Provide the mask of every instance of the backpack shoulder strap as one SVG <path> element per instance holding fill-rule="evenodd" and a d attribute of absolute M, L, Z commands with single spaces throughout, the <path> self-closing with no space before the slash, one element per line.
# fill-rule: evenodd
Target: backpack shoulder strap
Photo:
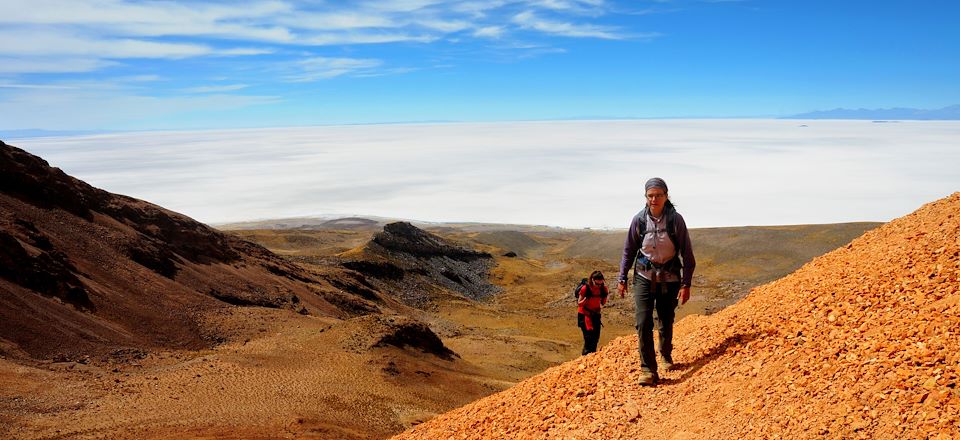
<path fill-rule="evenodd" d="M 676 250 L 676 255 L 680 255 L 679 241 L 677 236 L 675 216 L 676 218 L 676 209 L 671 207 L 665 214 L 666 218 L 666 228 L 669 238 L 672 242 Z M 647 208 L 645 205 L 639 214 L 640 220 L 638 223 L 638 231 L 641 242 L 645 236 L 647 220 Z"/>
<path fill-rule="evenodd" d="M 672 242 L 676 250 L 676 252 L 679 256 L 680 251 L 679 246 L 679 241 L 677 237 L 676 228 L 676 223 L 675 221 L 676 213 L 675 209 L 671 209 L 667 214 L 666 225 L 668 236 Z"/>
<path fill-rule="evenodd" d="M 645 236 L 646 231 L 647 219 L 647 208 L 645 205 L 638 215 L 639 216 L 638 227 L 638 231 L 640 242 L 642 243 Z"/>

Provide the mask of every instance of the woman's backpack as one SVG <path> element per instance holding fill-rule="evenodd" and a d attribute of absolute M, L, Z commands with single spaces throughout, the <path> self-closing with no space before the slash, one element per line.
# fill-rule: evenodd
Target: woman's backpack
<path fill-rule="evenodd" d="M 585 286 L 589 284 L 588 278 L 582 278 L 579 284 L 574 288 L 573 295 L 574 299 L 579 299 L 579 291 Z M 604 284 L 601 288 L 601 295 L 605 297 L 608 295 L 606 286 Z M 592 291 L 588 288 L 586 291 L 586 296 L 589 297 L 592 295 Z"/>
<path fill-rule="evenodd" d="M 579 292 L 583 287 L 587 285 L 589 281 L 588 278 L 582 278 L 582 279 L 579 284 L 575 288 L 573 292 L 573 295 L 574 299 L 579 299 Z M 588 297 L 590 293 L 590 292 L 589 288 L 587 291 Z"/>

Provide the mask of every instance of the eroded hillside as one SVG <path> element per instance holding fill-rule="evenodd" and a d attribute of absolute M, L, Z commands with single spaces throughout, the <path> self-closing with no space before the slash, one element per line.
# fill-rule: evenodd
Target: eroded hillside
<path fill-rule="evenodd" d="M 813 260 L 789 276 L 757 288 L 740 302 L 711 316 L 690 316 L 677 324 L 674 358 L 678 368 L 667 374 L 656 389 L 637 386 L 636 336 L 618 338 L 597 353 L 554 367 L 507 390 L 445 414 L 401 434 L 397 439 L 482 438 L 750 438 L 955 438 L 960 437 L 960 337 L 960 192 L 869 232 L 844 247 Z"/>
<path fill-rule="evenodd" d="M 177 438 L 309 436 L 315 438 L 383 438 L 431 416 L 506 387 L 451 351 L 426 323 L 416 319 L 421 313 L 400 302 L 392 292 L 373 290 L 364 273 L 337 265 L 299 265 L 256 245 L 150 203 L 94 188 L 20 149 L 0 143 L 0 438 Z M 460 248 L 452 256 L 468 261 L 474 254 Z M 448 279 L 455 272 L 437 272 Z"/>
<path fill-rule="evenodd" d="M 332 289 L 320 279 L 255 244 L 222 233 L 182 215 L 147 202 L 97 189 L 54 168 L 42 159 L 0 141 L 0 321 L 0 354 L 21 358 L 83 359 L 131 350 L 208 348 L 238 334 L 223 324 L 239 306 L 275 308 L 322 316 L 349 317 L 323 296 Z"/>

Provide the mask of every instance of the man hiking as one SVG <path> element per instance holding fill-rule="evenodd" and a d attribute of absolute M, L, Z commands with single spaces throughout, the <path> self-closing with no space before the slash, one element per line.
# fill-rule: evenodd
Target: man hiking
<path fill-rule="evenodd" d="M 618 291 L 622 299 L 627 291 L 627 283 L 630 266 L 634 266 L 633 286 L 636 309 L 635 314 L 641 364 L 640 385 L 655 386 L 659 379 L 657 360 L 653 339 L 654 309 L 657 314 L 660 353 L 664 369 L 668 370 L 673 368 L 672 349 L 673 327 L 676 307 L 687 302 L 690 296 L 690 287 L 696 263 L 689 234 L 684 219 L 676 210 L 668 195 L 668 187 L 662 178 L 650 178 L 645 185 L 646 206 L 633 218 L 626 237 L 618 280 Z"/>

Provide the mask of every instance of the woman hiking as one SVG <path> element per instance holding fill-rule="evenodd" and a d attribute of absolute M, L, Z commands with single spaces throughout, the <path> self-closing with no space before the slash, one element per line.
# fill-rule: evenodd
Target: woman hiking
<path fill-rule="evenodd" d="M 604 275 L 599 271 L 593 271 L 590 276 L 587 284 L 583 284 L 578 291 L 578 326 L 582 330 L 584 341 L 582 355 L 596 352 L 600 336 L 601 324 L 601 307 L 606 304 L 608 292 L 604 283 Z"/>
<path fill-rule="evenodd" d="M 683 217 L 677 212 L 669 198 L 667 185 L 663 179 L 654 177 L 645 182 L 646 207 L 633 218 L 626 237 L 618 280 L 618 291 L 622 299 L 627 290 L 628 271 L 634 266 L 633 288 L 636 307 L 636 327 L 638 332 L 641 367 L 640 385 L 655 386 L 659 379 L 657 359 L 653 340 L 654 310 L 656 310 L 659 338 L 660 356 L 665 370 L 673 369 L 672 348 L 673 327 L 676 307 L 687 302 L 690 296 L 690 287 L 696 263 L 689 234 Z"/>

